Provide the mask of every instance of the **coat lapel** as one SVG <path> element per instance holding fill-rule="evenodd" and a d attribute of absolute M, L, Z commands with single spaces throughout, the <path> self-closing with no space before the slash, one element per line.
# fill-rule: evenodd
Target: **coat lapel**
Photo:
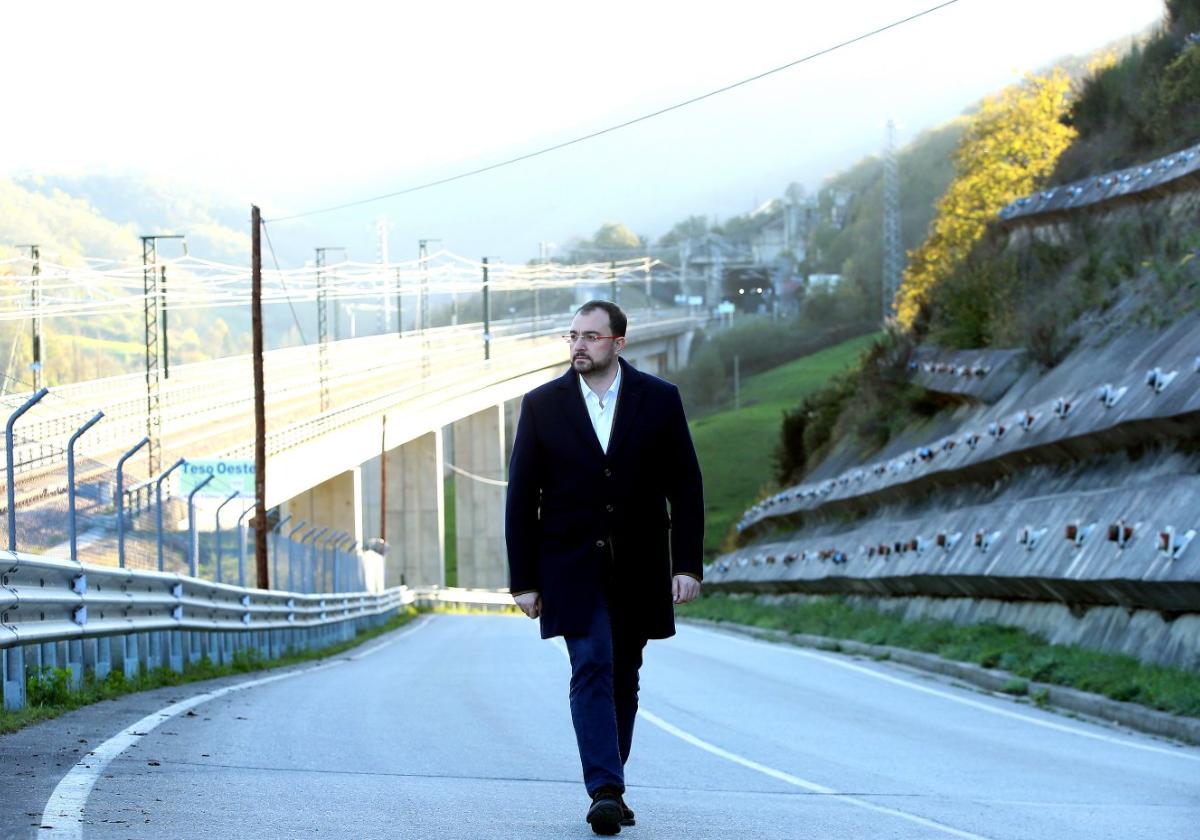
<path fill-rule="evenodd" d="M 580 388 L 578 376 L 573 369 L 569 369 L 558 381 L 559 399 L 559 406 L 567 423 L 578 435 L 585 448 L 601 459 L 605 457 L 587 411 Z"/>
<path fill-rule="evenodd" d="M 616 412 L 606 457 L 612 459 L 617 449 L 627 437 L 632 427 L 642 400 L 642 374 L 621 358 L 622 381 L 617 400 Z M 591 425 L 584 409 L 584 419 Z"/>

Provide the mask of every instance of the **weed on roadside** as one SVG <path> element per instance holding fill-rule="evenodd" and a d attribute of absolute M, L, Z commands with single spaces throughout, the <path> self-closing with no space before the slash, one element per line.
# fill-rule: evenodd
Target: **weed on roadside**
<path fill-rule="evenodd" d="M 964 625 L 927 619 L 909 621 L 869 608 L 852 606 L 837 596 L 796 601 L 765 601 L 750 597 L 714 593 L 677 609 L 680 616 L 728 622 L 909 649 L 936 654 L 944 658 L 1007 671 L 1024 684 L 1024 695 L 1030 681 L 1062 685 L 1176 714 L 1200 717 L 1200 674 L 1177 668 L 1144 663 L 1131 656 L 1095 651 L 1071 645 L 1051 644 L 1039 636 L 1019 628 L 990 624 Z M 1048 698 L 1037 699 L 1042 692 L 1034 692 L 1030 698 L 1036 703 L 1046 703 Z"/>
<path fill-rule="evenodd" d="M 206 656 L 195 662 L 185 662 L 182 673 L 161 667 L 142 671 L 130 678 L 119 668 L 111 671 L 100 680 L 92 673 L 84 673 L 77 688 L 72 687 L 72 673 L 70 669 L 45 666 L 29 674 L 26 681 L 27 703 L 23 709 L 0 710 L 0 734 L 16 731 L 28 725 L 57 717 L 69 711 L 101 701 L 113 699 L 136 692 L 287 666 L 329 657 L 340 653 L 402 626 L 419 614 L 411 606 L 378 627 L 360 631 L 355 638 L 320 649 L 294 651 L 276 659 L 267 659 L 256 649 L 236 651 L 228 665 L 218 665 Z"/>

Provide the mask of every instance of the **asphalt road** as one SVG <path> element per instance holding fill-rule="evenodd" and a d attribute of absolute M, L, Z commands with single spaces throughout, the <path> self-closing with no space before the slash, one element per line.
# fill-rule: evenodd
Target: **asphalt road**
<path fill-rule="evenodd" d="M 591 838 L 566 699 L 568 664 L 558 644 L 539 640 L 534 623 L 521 618 L 437 615 L 318 668 L 306 667 L 151 692 L 92 707 L 0 739 L 0 837 L 133 837 L 554 838 Z M 642 709 L 627 775 L 627 798 L 639 821 L 621 834 L 663 840 L 837 838 L 1053 838 L 1189 840 L 1200 837 L 1200 750 L 1051 713 L 895 666 L 684 627 L 674 640 L 650 643 L 642 676 Z"/>

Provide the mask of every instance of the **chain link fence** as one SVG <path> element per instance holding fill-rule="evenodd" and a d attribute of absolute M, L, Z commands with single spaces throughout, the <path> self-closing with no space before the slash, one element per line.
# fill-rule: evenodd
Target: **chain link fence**
<path fill-rule="evenodd" d="M 87 564 L 187 574 L 206 580 L 244 586 L 255 581 L 253 496 L 240 494 L 203 495 L 193 482 L 189 489 L 181 479 L 187 462 L 183 457 L 151 474 L 148 441 L 131 436 L 127 444 L 103 428 L 104 416 L 43 389 L 36 393 L 6 393 L 0 397 L 0 411 L 6 418 L 3 508 L 9 549 Z M 370 552 L 364 552 L 349 533 L 303 523 L 301 528 L 274 521 L 267 536 L 269 577 L 273 588 L 305 593 L 360 592 L 370 582 Z"/>

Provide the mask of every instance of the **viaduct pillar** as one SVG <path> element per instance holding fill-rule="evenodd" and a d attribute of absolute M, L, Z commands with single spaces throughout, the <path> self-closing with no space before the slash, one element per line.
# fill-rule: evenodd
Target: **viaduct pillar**
<path fill-rule="evenodd" d="M 507 569 L 504 530 L 506 460 L 505 405 L 497 405 L 457 421 L 453 425 L 456 467 L 472 476 L 460 474 L 455 475 L 456 534 L 458 581 L 460 586 L 475 588 L 501 588 L 507 586 Z"/>
<path fill-rule="evenodd" d="M 390 450 L 382 456 L 387 459 L 387 484 L 386 531 L 388 548 L 385 566 L 385 585 L 391 587 L 403 582 L 410 586 L 445 585 L 445 547 L 444 459 L 442 430 L 438 429 Z"/>

